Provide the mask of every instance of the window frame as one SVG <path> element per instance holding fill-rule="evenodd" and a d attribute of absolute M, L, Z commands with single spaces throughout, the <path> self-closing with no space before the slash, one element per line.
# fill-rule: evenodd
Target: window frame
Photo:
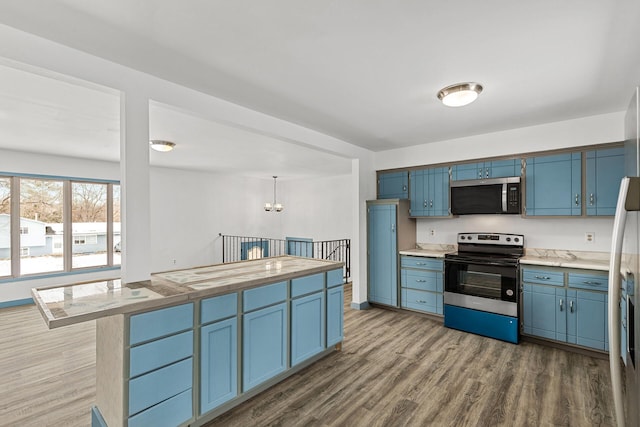
<path fill-rule="evenodd" d="M 120 181 L 103 179 L 33 174 L 15 173 L 0 171 L 0 178 L 10 179 L 10 246 L 11 267 L 9 275 L 0 276 L 0 283 L 10 282 L 20 280 L 37 279 L 42 278 L 120 269 L 122 264 L 114 264 L 114 248 L 112 242 L 114 241 L 113 206 L 114 200 L 113 187 L 116 185 L 122 187 Z M 23 249 L 20 245 L 20 238 L 22 231 L 20 224 L 20 179 L 48 180 L 63 181 L 63 226 L 64 232 L 62 242 L 64 265 L 63 270 L 26 274 L 22 274 L 20 270 Z M 107 216 L 106 220 L 107 256 L 107 263 L 103 265 L 84 267 L 73 267 L 72 263 L 74 254 L 72 249 L 75 237 L 72 231 L 72 220 L 71 216 L 73 199 L 71 195 L 71 183 L 107 184 Z M 86 245 L 88 235 L 92 234 L 97 242 L 97 233 L 82 233 Z"/>

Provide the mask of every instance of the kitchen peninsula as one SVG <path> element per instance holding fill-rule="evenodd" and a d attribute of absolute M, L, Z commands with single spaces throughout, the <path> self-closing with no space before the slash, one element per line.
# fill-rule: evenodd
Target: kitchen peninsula
<path fill-rule="evenodd" d="M 149 281 L 123 284 L 119 279 L 32 290 L 33 297 L 50 329 L 96 319 L 96 406 L 92 411 L 92 426 L 201 425 L 340 347 L 343 337 L 343 263 L 316 259 L 282 256 L 154 274 Z"/>

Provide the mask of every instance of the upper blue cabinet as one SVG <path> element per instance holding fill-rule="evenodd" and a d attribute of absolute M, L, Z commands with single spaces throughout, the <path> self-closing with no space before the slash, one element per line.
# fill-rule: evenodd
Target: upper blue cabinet
<path fill-rule="evenodd" d="M 508 160 L 497 160 L 474 163 L 461 164 L 452 166 L 451 171 L 451 179 L 455 181 L 463 180 L 495 178 L 521 176 L 521 163 L 520 159 L 510 159 Z"/>
<path fill-rule="evenodd" d="M 407 170 L 402 172 L 398 172 L 380 173 L 378 176 L 378 199 L 388 199 L 392 198 L 405 199 L 409 199 L 408 178 L 408 174 Z"/>
<path fill-rule="evenodd" d="M 412 217 L 429 216 L 449 216 L 449 167 L 441 167 L 416 170 L 410 172 L 411 192 L 410 197 L 411 201 L 410 213 Z"/>
<path fill-rule="evenodd" d="M 623 178 L 625 166 L 624 147 L 595 150 L 586 152 L 586 190 L 585 197 L 586 215 L 591 216 L 614 215 L 615 211 L 621 179 Z"/>
<path fill-rule="evenodd" d="M 582 169 L 581 152 L 526 158 L 526 216 L 580 216 L 582 212 L 582 190 L 581 185 Z"/>

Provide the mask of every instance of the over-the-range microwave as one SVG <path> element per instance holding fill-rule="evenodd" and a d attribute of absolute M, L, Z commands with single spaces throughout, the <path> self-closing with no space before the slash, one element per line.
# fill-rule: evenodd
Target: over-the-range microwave
<path fill-rule="evenodd" d="M 521 196 L 520 177 L 509 177 L 505 178 L 499 178 L 472 180 L 451 181 L 451 214 L 456 215 L 479 214 L 520 214 L 521 210 Z"/>

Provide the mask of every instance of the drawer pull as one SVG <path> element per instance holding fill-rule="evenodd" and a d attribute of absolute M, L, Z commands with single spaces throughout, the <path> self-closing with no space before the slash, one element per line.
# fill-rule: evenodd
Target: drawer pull
<path fill-rule="evenodd" d="M 563 301 L 561 298 L 559 301 L 559 309 L 562 313 L 563 309 Z"/>
<path fill-rule="evenodd" d="M 596 281 L 583 281 L 583 284 L 588 285 L 594 286 L 599 285 L 601 285 L 601 283 Z"/>
<path fill-rule="evenodd" d="M 427 281 L 424 279 L 416 279 L 416 282 L 421 283 L 423 283 Z"/>
<path fill-rule="evenodd" d="M 552 277 L 546 276 L 537 276 L 536 274 L 535 278 L 541 280 L 550 280 L 551 278 Z"/>
<path fill-rule="evenodd" d="M 417 300 L 414 302 L 419 303 L 425 304 L 427 302 L 424 300 Z"/>
<path fill-rule="evenodd" d="M 416 265 L 427 265 L 427 263 L 421 262 L 416 262 Z"/>

